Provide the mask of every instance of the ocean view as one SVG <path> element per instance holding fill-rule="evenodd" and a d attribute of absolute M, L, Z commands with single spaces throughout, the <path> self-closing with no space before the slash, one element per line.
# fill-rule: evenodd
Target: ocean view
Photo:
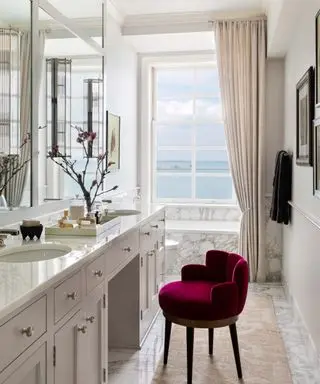
<path fill-rule="evenodd" d="M 196 161 L 195 185 L 194 198 L 198 199 L 219 200 L 231 200 L 233 195 L 233 185 L 228 162 L 226 161 Z M 191 161 L 157 161 L 157 188 L 156 192 L 157 198 L 162 199 L 170 198 L 177 199 L 193 199 L 192 176 L 191 170 L 192 166 Z"/>
<path fill-rule="evenodd" d="M 200 173 L 224 173 L 229 172 L 229 165 L 227 161 L 196 161 L 196 171 Z M 157 172 L 191 172 L 192 166 L 191 161 L 157 161 Z"/>

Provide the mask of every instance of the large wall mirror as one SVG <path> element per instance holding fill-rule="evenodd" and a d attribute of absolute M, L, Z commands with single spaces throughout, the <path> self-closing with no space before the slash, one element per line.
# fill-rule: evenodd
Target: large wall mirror
<path fill-rule="evenodd" d="M 103 41 L 103 0 L 90 2 L 90 7 L 81 5 L 85 1 L 66 1 L 53 0 L 49 2 L 40 2 L 39 21 L 40 42 L 39 47 L 42 60 L 40 79 L 38 120 L 39 156 L 38 160 L 39 168 L 39 200 L 40 204 L 51 201 L 75 197 L 82 194 L 77 183 L 67 174 L 63 170 L 59 163 L 62 159 L 58 157 L 48 157 L 48 153 L 54 149 L 74 163 L 76 170 L 80 172 L 87 166 L 87 179 L 90 184 L 94 178 L 98 156 L 105 148 L 104 68 L 104 60 L 102 47 Z M 79 130 L 93 132 L 97 135 L 93 146 L 84 148 L 78 140 Z"/>
<path fill-rule="evenodd" d="M 14 1 L 0 1 L 0 8 L 0 216 L 6 215 L 9 210 L 15 210 L 20 207 L 29 207 L 31 202 L 31 87 L 32 48 L 31 27 L 31 0 L 16 0 Z"/>

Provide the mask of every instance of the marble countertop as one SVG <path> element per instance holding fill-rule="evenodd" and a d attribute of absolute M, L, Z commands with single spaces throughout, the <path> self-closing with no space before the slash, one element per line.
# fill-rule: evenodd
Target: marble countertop
<path fill-rule="evenodd" d="M 97 237 L 87 237 L 45 236 L 44 231 L 41 239 L 36 243 L 55 243 L 67 245 L 73 250 L 71 252 L 63 256 L 48 260 L 29 262 L 1 262 L 1 254 L 2 250 L 0 250 L 0 318 L 2 318 L 18 308 L 63 278 L 74 270 L 81 268 L 83 265 L 98 255 L 102 248 L 107 248 L 112 245 L 113 240 L 121 236 L 152 218 L 152 215 L 160 212 L 163 208 L 155 207 L 150 207 L 146 211 L 142 211 L 140 215 L 122 217 L 119 219 L 115 219 L 115 225 L 105 233 Z M 30 243 L 30 241 L 23 241 L 20 235 L 16 237 L 12 237 L 10 242 L 3 250 L 13 247 L 20 246 L 22 247 Z M 134 209 L 140 209 L 136 205 Z"/>

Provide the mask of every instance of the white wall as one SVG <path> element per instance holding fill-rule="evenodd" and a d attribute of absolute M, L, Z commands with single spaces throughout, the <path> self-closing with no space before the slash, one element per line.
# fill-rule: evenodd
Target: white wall
<path fill-rule="evenodd" d="M 119 190 L 129 190 L 135 188 L 137 184 L 137 73 L 137 55 L 131 46 L 126 43 L 121 35 L 120 28 L 110 16 L 107 21 L 108 30 L 107 41 L 108 42 L 107 49 L 107 105 L 110 112 L 121 116 L 121 130 L 120 151 L 121 155 L 120 164 L 120 171 L 110 174 L 107 181 L 108 187 L 119 185 Z"/>
<path fill-rule="evenodd" d="M 292 224 L 284 229 L 284 277 L 299 309 L 302 317 L 317 349 L 320 353 L 320 310 L 319 303 L 320 281 L 320 232 L 311 222 L 295 209 L 293 209 Z M 304 3 L 304 9 L 295 28 L 286 57 L 285 70 L 285 148 L 295 153 L 296 137 L 296 105 L 295 94 L 296 84 L 308 67 L 315 64 L 315 15 L 320 7 L 319 1 L 309 0 Z M 313 196 L 313 180 L 312 167 L 296 166 L 294 157 L 293 174 L 293 202 L 298 205 L 305 214 L 320 218 L 320 201 Z"/>
<path fill-rule="evenodd" d="M 272 192 L 272 187 L 276 153 L 283 148 L 283 142 L 284 136 L 283 132 L 284 118 L 284 59 L 267 59 L 267 66 L 266 89 L 266 132 L 265 136 L 266 140 L 266 177 L 265 181 L 266 189 L 266 193 L 269 194 Z"/>

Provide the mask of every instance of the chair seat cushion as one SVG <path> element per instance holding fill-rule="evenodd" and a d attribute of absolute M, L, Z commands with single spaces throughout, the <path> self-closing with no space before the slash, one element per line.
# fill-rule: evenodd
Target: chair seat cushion
<path fill-rule="evenodd" d="M 212 301 L 212 289 L 221 283 L 217 283 L 208 281 L 176 281 L 167 284 L 162 288 L 159 294 L 159 303 L 163 312 L 182 319 L 210 321 L 224 319 L 236 315 L 236 311 L 232 303 L 230 301 L 230 306 L 226 303 L 223 305 L 215 305 Z"/>

